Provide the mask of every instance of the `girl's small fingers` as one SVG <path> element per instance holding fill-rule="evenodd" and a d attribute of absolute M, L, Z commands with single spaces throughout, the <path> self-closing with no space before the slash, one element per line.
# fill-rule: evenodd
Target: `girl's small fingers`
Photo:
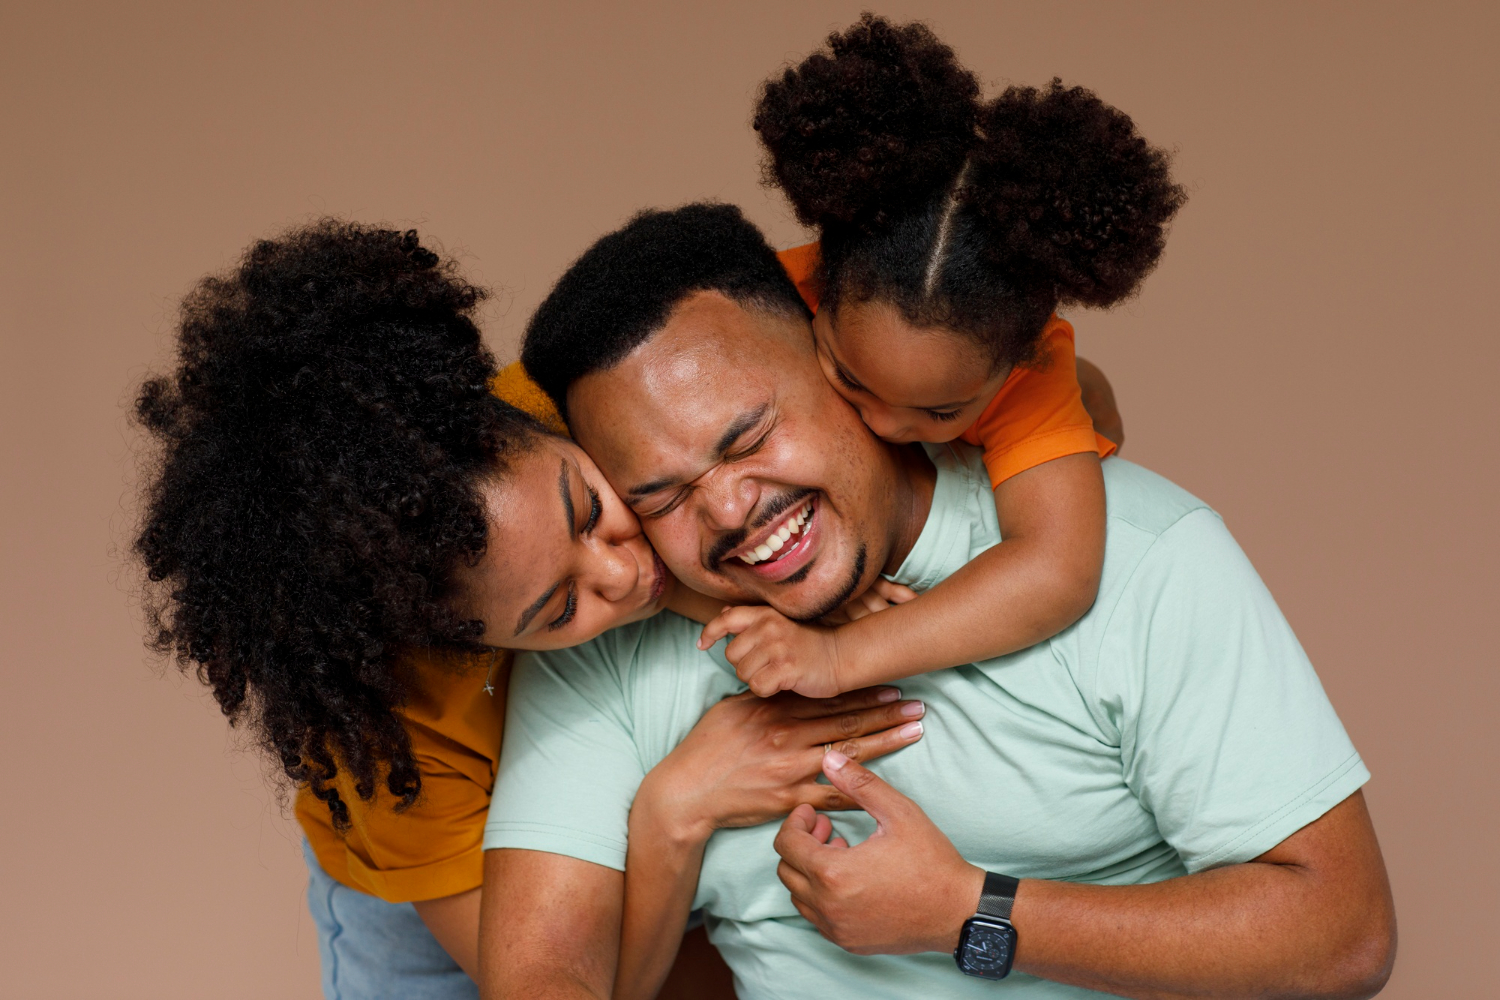
<path fill-rule="evenodd" d="M 836 836 L 829 841 L 828 846 L 840 848 L 848 848 L 848 842 L 841 836 Z"/>
<path fill-rule="evenodd" d="M 881 577 L 869 588 L 890 604 L 902 604 L 914 599 L 918 596 L 917 592 L 906 586 Z"/>
<path fill-rule="evenodd" d="M 811 834 L 819 843 L 826 843 L 833 832 L 832 822 L 826 815 L 819 813 L 813 827 Z"/>
<path fill-rule="evenodd" d="M 726 608 L 716 617 L 704 626 L 698 641 L 698 648 L 703 651 L 727 635 L 741 633 L 750 627 L 756 620 L 763 609 L 746 606 L 742 607 L 732 606 Z"/>

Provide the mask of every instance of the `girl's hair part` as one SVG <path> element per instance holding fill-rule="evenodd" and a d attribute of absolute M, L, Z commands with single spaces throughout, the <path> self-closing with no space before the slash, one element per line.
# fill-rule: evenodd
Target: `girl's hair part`
<path fill-rule="evenodd" d="M 888 300 L 916 325 L 950 327 L 981 342 L 996 367 L 1031 362 L 1048 317 L 1061 304 L 1109 306 L 1133 295 L 1160 258 L 1169 222 L 1186 198 L 1170 177 L 1170 155 L 1143 140 L 1129 117 L 1080 87 L 1065 87 L 1055 78 L 1046 88 L 1010 87 L 992 101 L 981 104 L 978 83 L 949 49 L 922 23 L 898 25 L 866 13 L 852 28 L 828 37 L 828 51 L 816 53 L 765 84 L 753 122 L 767 153 L 766 178 L 785 191 L 800 220 L 821 230 L 825 306 L 836 311 L 842 301 Z"/>

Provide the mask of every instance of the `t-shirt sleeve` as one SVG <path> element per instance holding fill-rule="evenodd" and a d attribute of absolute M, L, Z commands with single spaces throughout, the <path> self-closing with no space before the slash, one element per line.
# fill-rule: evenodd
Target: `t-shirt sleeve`
<path fill-rule="evenodd" d="M 1096 433 L 1083 401 L 1077 377 L 1073 329 L 1068 322 L 1054 317 L 1043 333 L 1043 364 L 1015 370 L 975 423 L 962 436 L 962 440 L 981 446 L 992 488 L 1019 473 L 1066 455 L 1095 452 L 1102 458 L 1117 450 L 1114 444 Z"/>
<path fill-rule="evenodd" d="M 1184 516 L 1157 538 L 1141 561 L 1107 625 L 1099 653 L 1097 694 L 1118 726 L 1126 782 L 1154 816 L 1161 833 L 1191 872 L 1254 859 L 1319 817 L 1360 788 L 1370 777 L 1333 709 L 1303 649 L 1260 578 L 1216 514 L 1201 507 Z"/>
<path fill-rule="evenodd" d="M 614 664 L 621 662 L 607 635 L 573 649 L 518 656 L 511 680 L 500 769 L 484 834 L 484 850 L 514 848 L 565 855 L 624 871 L 629 807 L 645 774 L 632 734 L 620 676 Z"/>

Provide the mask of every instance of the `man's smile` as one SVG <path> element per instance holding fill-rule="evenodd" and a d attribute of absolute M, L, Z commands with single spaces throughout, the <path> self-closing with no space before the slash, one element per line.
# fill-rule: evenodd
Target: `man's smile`
<path fill-rule="evenodd" d="M 819 494 L 812 494 L 803 499 L 750 537 L 747 541 L 726 555 L 727 566 L 742 566 L 758 577 L 769 582 L 782 582 L 807 566 L 811 561 L 820 535 L 818 513 L 821 507 Z"/>

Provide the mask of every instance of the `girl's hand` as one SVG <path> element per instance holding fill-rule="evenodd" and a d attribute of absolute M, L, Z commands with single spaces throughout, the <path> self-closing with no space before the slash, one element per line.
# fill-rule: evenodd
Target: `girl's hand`
<path fill-rule="evenodd" d="M 803 802 L 824 811 L 859 808 L 835 787 L 817 782 L 827 744 L 856 761 L 877 758 L 921 739 L 924 705 L 917 701 L 899 701 L 899 690 L 886 687 L 865 689 L 835 698 L 815 700 L 788 693 L 764 700 L 746 693 L 726 698 L 711 708 L 682 742 L 646 776 L 632 810 L 653 810 L 652 827 L 682 844 L 704 843 L 715 829 L 758 825 L 786 815 Z"/>
<path fill-rule="evenodd" d="M 917 591 L 879 576 L 874 583 L 862 593 L 849 601 L 846 605 L 821 619 L 822 624 L 832 626 L 847 624 L 899 604 L 903 604 L 917 597 Z"/>
<path fill-rule="evenodd" d="M 794 622 L 768 606 L 727 607 L 704 628 L 698 643 L 700 649 L 707 649 L 725 635 L 735 635 L 724 654 L 754 695 L 767 698 L 782 691 L 791 691 L 813 698 L 828 698 L 842 693 L 836 629 Z"/>
<path fill-rule="evenodd" d="M 817 626 L 793 622 L 769 607 L 726 607 L 703 629 L 697 646 L 705 650 L 727 634 L 737 636 L 726 648 L 726 657 L 756 696 L 769 697 L 781 691 L 791 691 L 813 698 L 832 697 L 857 684 L 841 666 L 838 632 L 830 626 L 843 625 L 913 599 L 918 595 L 909 588 L 881 579 Z"/>

